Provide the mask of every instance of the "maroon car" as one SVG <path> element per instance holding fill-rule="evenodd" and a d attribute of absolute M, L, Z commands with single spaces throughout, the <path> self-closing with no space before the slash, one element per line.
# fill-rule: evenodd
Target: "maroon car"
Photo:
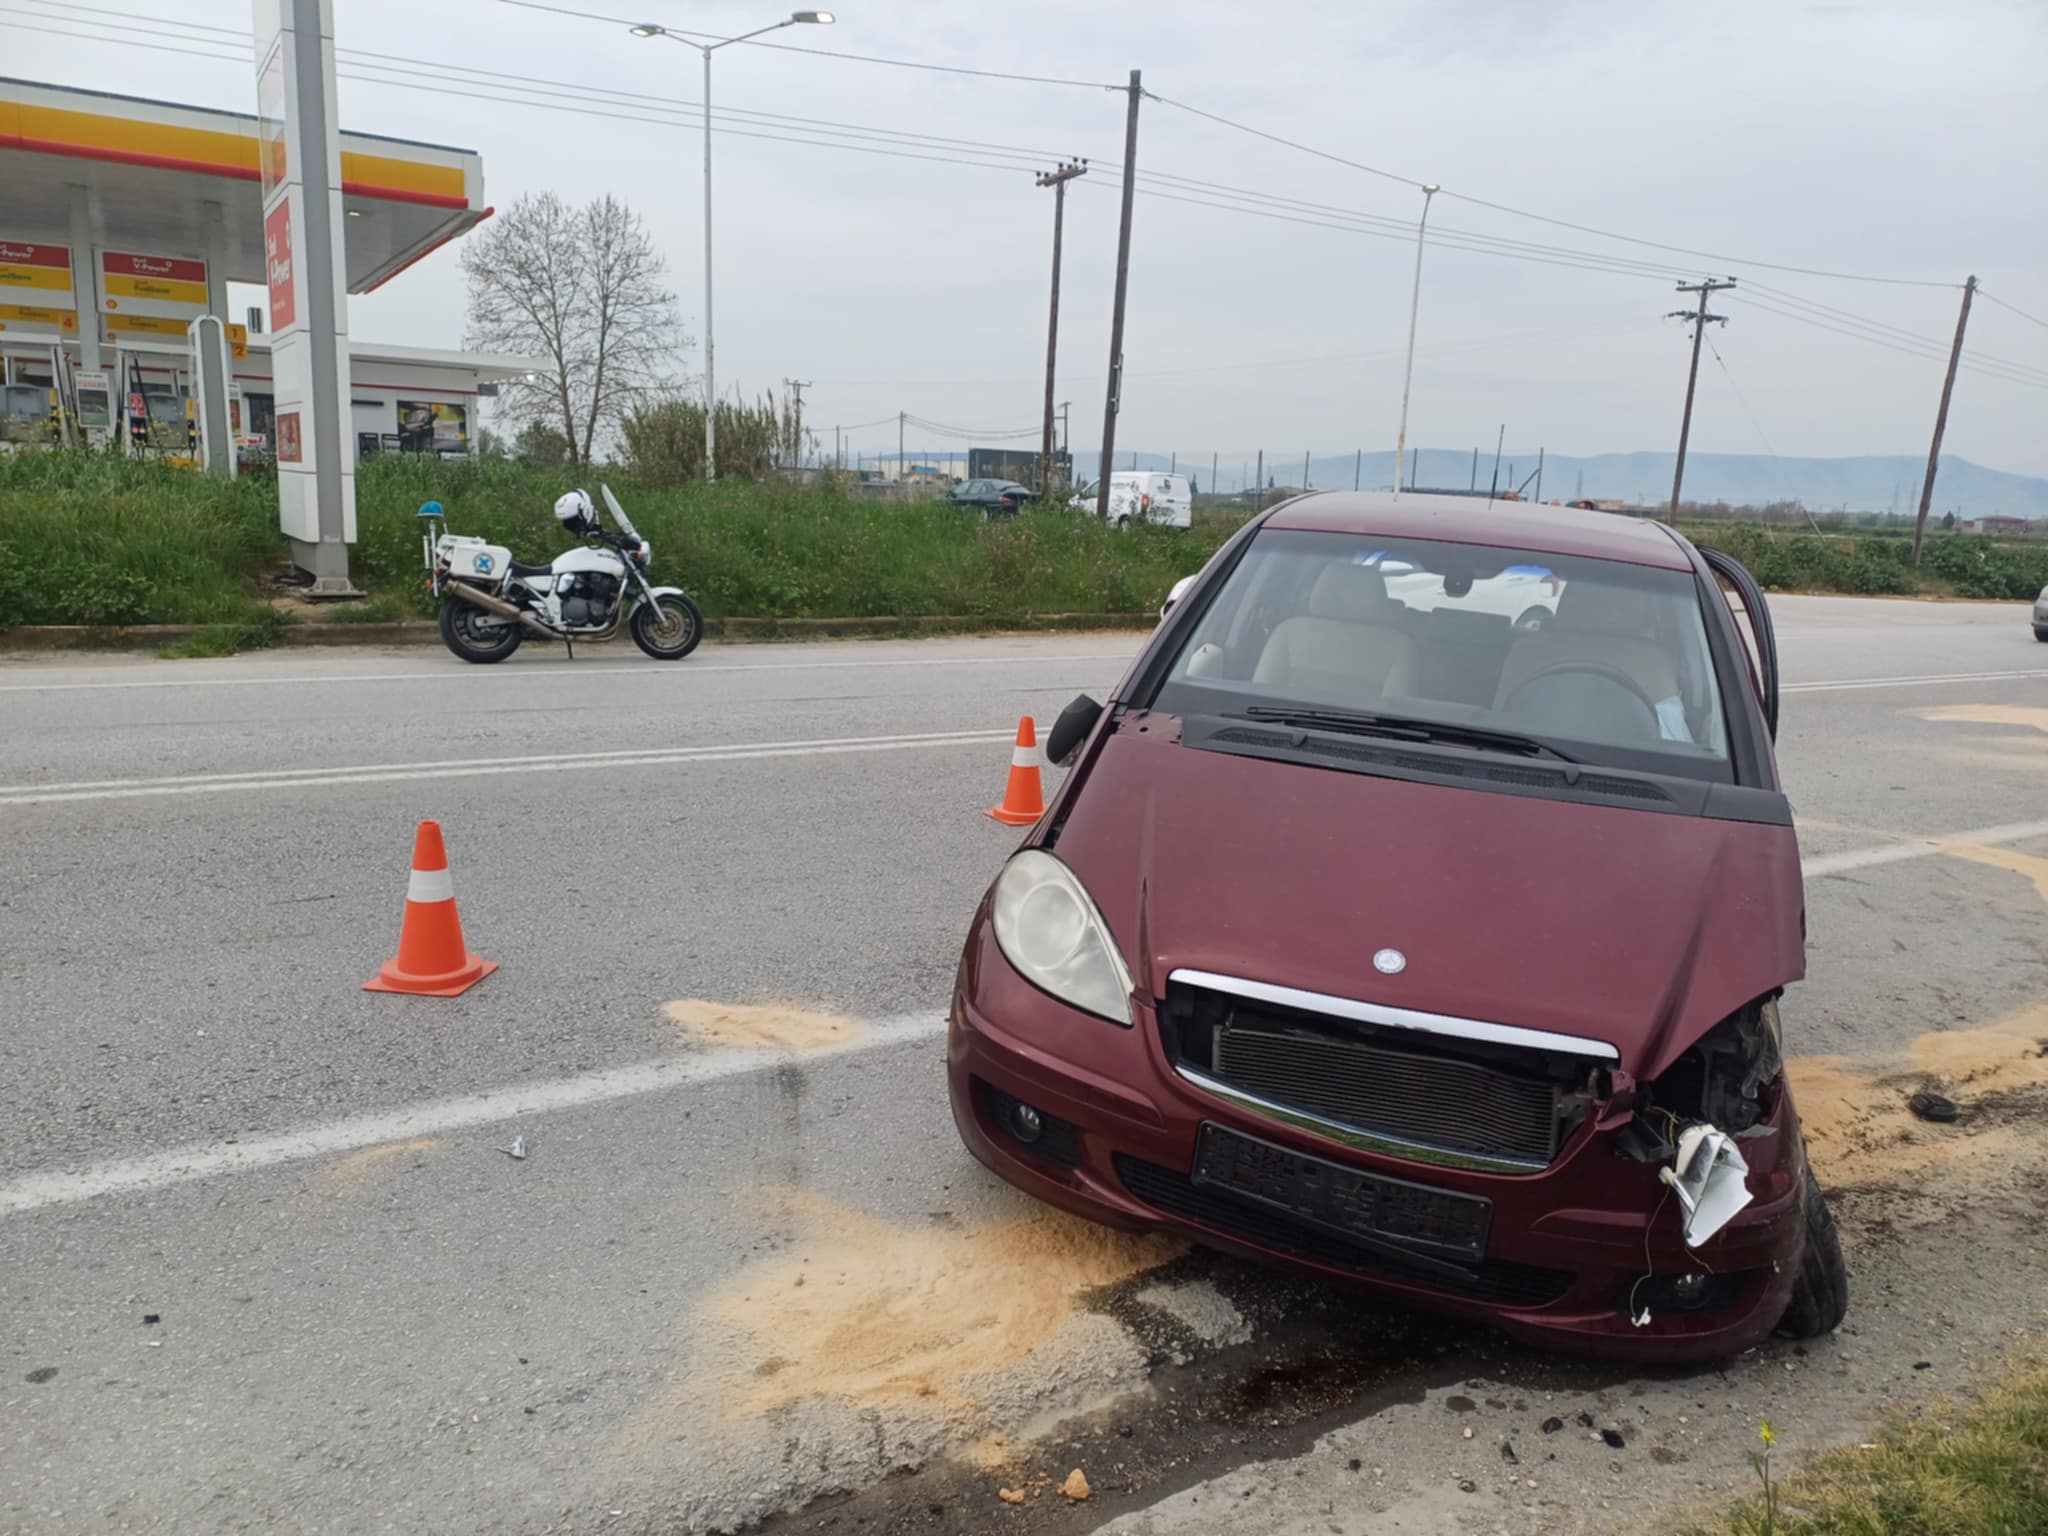
<path fill-rule="evenodd" d="M 1745 570 L 1659 524 L 1589 512 L 1416 495 L 1321 494 L 1289 501 L 1250 523 L 1183 588 L 1106 707 L 1077 699 L 1047 742 L 1072 771 L 976 912 L 957 978 L 949 1040 L 951 1104 L 967 1148 L 1000 1176 L 1040 1199 L 1110 1225 L 1170 1229 L 1215 1247 L 1489 1322 L 1534 1343 L 1665 1360 L 1726 1357 L 1777 1331 L 1802 1337 L 1834 1328 L 1847 1308 L 1844 1258 L 1806 1154 L 1782 1065 L 1777 999 L 1803 972 L 1803 889 L 1795 831 L 1775 770 L 1776 654 L 1766 603 Z M 1553 619 L 1521 626 L 1503 594 L 1532 581 L 1556 595 Z"/>

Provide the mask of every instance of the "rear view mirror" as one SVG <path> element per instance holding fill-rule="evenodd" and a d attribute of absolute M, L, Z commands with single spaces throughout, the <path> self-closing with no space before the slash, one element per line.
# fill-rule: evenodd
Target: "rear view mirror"
<path fill-rule="evenodd" d="M 1163 620 L 1186 593 L 1196 579 L 1192 576 L 1188 576 L 1175 581 L 1159 611 L 1159 616 Z"/>
<path fill-rule="evenodd" d="M 1056 765 L 1065 766 L 1090 734 L 1103 711 L 1103 706 L 1086 694 L 1078 696 L 1064 708 L 1048 734 L 1046 741 L 1047 759 Z"/>

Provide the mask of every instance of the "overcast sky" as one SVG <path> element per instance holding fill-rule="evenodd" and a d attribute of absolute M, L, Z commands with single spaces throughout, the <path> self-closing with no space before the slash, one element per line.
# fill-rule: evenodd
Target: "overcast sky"
<path fill-rule="evenodd" d="M 1436 198 L 1430 225 L 1737 275 L 1946 344 L 1959 293 L 1769 271 L 1751 262 L 1957 283 L 1974 271 L 1989 292 L 2048 319 L 2048 7 L 2038 0 L 1883 3 L 1441 0 L 1246 5 L 1218 0 L 845 0 L 836 27 L 783 30 L 777 40 L 834 50 L 1120 84 L 1134 66 L 1158 94 L 1453 192 L 1734 260 L 1674 255 Z M 719 381 L 751 391 L 800 376 L 814 428 L 912 413 L 981 430 L 1031 427 L 1042 399 L 1052 197 L 1025 171 L 929 162 L 725 136 L 716 142 Z M 1140 195 L 1136 204 L 1120 447 L 1192 455 L 1393 447 L 1414 245 Z M 1505 421 L 1509 449 L 1580 454 L 1674 446 L 1688 347 L 1669 278 L 1623 276 L 1431 246 L 1426 261 L 1409 442 L 1438 449 L 1488 444 Z M 646 216 L 665 254 L 691 332 L 701 323 L 700 132 L 454 96 L 473 80 L 339 83 L 346 127 L 477 148 L 493 204 L 540 191 L 620 195 Z M 1736 294 L 1701 371 L 1695 449 L 1825 455 L 1925 452 L 1942 365 L 1767 313 Z M 1120 160 L 1125 98 L 1112 92 L 977 79 L 734 46 L 717 54 L 715 105 Z M 481 0 L 337 0 L 339 44 L 432 68 L 453 64 L 587 86 L 594 111 L 616 90 L 699 100 L 697 52 L 612 25 Z M 1420 192 L 1147 102 L 1140 121 L 1140 167 L 1386 217 L 1413 219 Z M 87 16 L 64 0 L 11 0 L 0 12 L 0 73 L 252 111 L 252 68 L 134 46 L 31 33 L 24 9 L 75 32 Z M 1116 231 L 1115 176 L 1093 173 L 1068 198 L 1059 380 L 1078 448 L 1099 441 Z M 1950 422 L 1947 451 L 2001 468 L 2048 475 L 2048 390 L 1964 372 Z M 460 346 L 464 288 L 450 249 L 352 307 L 351 331 L 363 339 Z M 730 35 L 782 15 L 770 0 L 560 0 L 562 6 Z M 1973 349 L 2048 371 L 2048 330 L 1981 301 L 1970 322 Z M 245 29 L 249 8 L 232 0 L 185 0 L 173 13 L 132 0 L 93 0 L 106 10 Z M 894 423 L 855 435 L 856 448 L 894 449 Z"/>

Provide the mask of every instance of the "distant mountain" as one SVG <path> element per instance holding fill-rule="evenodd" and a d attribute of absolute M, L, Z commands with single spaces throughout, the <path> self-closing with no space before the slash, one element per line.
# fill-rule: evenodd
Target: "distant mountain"
<path fill-rule="evenodd" d="M 1910 512 L 1916 509 L 1925 457 L 1802 458 L 1691 452 L 1687 461 L 1684 499 L 1753 504 L 1796 499 L 1813 511 Z M 1586 498 L 1655 505 L 1668 502 L 1675 459 L 1669 451 L 1576 456 L 1546 455 L 1539 489 L 1544 500 Z M 1936 484 L 1932 515 L 1953 511 L 1960 517 L 2011 515 L 2048 520 L 2048 478 L 2009 473 L 1945 455 Z M 1310 456 L 1307 483 L 1317 489 L 1351 489 L 1355 478 L 1365 488 L 1385 488 L 1392 483 L 1394 454 L 1384 452 Z M 1493 473 L 1492 456 L 1482 452 L 1475 463 L 1471 450 L 1416 449 L 1410 461 L 1422 488 L 1486 488 Z M 1210 491 L 1210 455 L 1164 455 L 1139 451 L 1135 455 L 1137 467 L 1164 470 L 1172 464 L 1194 476 L 1200 490 Z M 1524 497 L 1535 497 L 1536 451 L 1504 452 L 1498 469 L 1501 486 L 1525 485 Z M 1220 489 L 1227 493 L 1251 482 L 1257 457 L 1229 453 L 1215 459 Z M 1302 485 L 1303 457 L 1268 454 L 1264 471 L 1276 486 Z M 1096 454 L 1075 451 L 1076 474 L 1093 477 Z M 1132 452 L 1118 450 L 1116 468 L 1131 468 Z"/>

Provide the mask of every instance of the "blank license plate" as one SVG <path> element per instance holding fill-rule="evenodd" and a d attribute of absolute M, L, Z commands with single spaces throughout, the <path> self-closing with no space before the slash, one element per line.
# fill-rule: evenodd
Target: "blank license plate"
<path fill-rule="evenodd" d="M 1337 1234 L 1383 1239 L 1477 1262 L 1485 1256 L 1491 1211 L 1489 1200 L 1362 1172 L 1249 1137 L 1211 1123 L 1200 1129 L 1192 1178 L 1199 1185 L 1266 1206 Z"/>

